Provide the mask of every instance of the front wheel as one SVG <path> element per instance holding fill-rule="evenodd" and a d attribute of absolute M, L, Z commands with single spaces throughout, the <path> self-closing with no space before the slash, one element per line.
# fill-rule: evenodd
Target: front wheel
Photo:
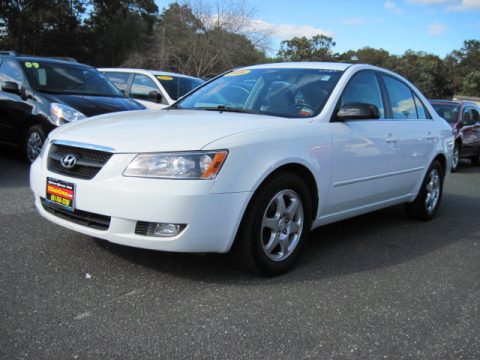
<path fill-rule="evenodd" d="M 231 252 L 234 261 L 241 269 L 269 276 L 275 276 L 286 272 L 293 266 L 299 256 L 308 236 L 311 226 L 312 203 L 309 190 L 304 181 L 298 176 L 292 173 L 283 173 L 274 177 L 261 187 L 255 194 L 247 209 L 241 224 Z"/>
<path fill-rule="evenodd" d="M 38 125 L 34 125 L 29 128 L 26 134 L 25 143 L 25 154 L 29 162 L 31 163 L 38 157 L 41 152 L 45 139 L 46 138 L 45 133 L 42 128 Z"/>
<path fill-rule="evenodd" d="M 435 215 L 439 207 L 441 201 L 443 190 L 444 171 L 439 161 L 434 161 L 430 167 L 424 179 L 420 190 L 414 202 L 405 205 L 406 212 L 409 217 L 420 220 L 431 220 Z"/>

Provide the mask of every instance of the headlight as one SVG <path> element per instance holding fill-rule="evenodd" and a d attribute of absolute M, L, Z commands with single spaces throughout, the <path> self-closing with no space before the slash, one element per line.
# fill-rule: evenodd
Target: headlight
<path fill-rule="evenodd" d="M 86 116 L 80 112 L 66 105 L 59 103 L 52 103 L 50 106 L 50 121 L 55 125 L 59 126 L 67 122 L 79 120 L 86 118 Z"/>
<path fill-rule="evenodd" d="M 129 164 L 124 172 L 123 176 L 140 177 L 162 178 L 177 179 L 214 179 L 219 172 L 228 154 L 228 150 L 220 150 L 216 151 L 185 152 L 171 153 L 140 154 Z"/>

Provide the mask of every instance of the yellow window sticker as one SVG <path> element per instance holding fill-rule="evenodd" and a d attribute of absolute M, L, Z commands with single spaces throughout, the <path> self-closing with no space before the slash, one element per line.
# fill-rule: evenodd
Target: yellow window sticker
<path fill-rule="evenodd" d="M 25 62 L 24 64 L 26 68 L 32 68 L 32 63 L 30 62 Z"/>
<path fill-rule="evenodd" d="M 38 69 L 40 67 L 38 63 L 37 62 L 35 62 L 33 63 L 32 64 L 35 69 Z"/>
<path fill-rule="evenodd" d="M 239 76 L 247 74 L 251 72 L 251 70 L 235 70 L 237 71 L 233 71 L 225 75 L 225 77 L 228 77 Z"/>
<path fill-rule="evenodd" d="M 161 76 L 157 76 L 157 79 L 162 80 L 170 81 L 174 79 L 173 77 L 164 75 L 159 75 Z"/>

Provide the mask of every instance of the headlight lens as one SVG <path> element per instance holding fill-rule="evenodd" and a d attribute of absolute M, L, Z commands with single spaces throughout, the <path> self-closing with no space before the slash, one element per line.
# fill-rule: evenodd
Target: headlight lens
<path fill-rule="evenodd" d="M 52 103 L 50 106 L 50 121 L 55 125 L 59 126 L 67 122 L 79 120 L 86 118 L 86 116 L 80 112 L 66 105 L 59 103 Z"/>
<path fill-rule="evenodd" d="M 167 178 L 172 179 L 214 179 L 219 172 L 228 154 L 228 150 L 218 150 L 216 151 L 184 152 L 170 153 L 140 154 L 128 165 L 123 175 L 133 177 Z"/>

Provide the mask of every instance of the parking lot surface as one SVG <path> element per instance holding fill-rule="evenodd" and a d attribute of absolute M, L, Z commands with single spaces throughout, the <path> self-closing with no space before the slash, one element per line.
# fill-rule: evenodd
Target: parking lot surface
<path fill-rule="evenodd" d="M 43 219 L 36 213 L 28 183 L 29 166 L 10 150 L 0 149 L 0 359 L 280 359 L 332 358 L 349 359 L 369 358 L 382 359 L 480 359 L 480 168 L 471 167 L 468 162 L 448 178 L 440 211 L 433 221 L 425 223 L 409 220 L 398 206 L 324 227 L 313 232 L 305 253 L 293 272 L 274 278 L 262 278 L 236 271 L 226 256 L 163 253 L 114 245 L 63 229 Z"/>

